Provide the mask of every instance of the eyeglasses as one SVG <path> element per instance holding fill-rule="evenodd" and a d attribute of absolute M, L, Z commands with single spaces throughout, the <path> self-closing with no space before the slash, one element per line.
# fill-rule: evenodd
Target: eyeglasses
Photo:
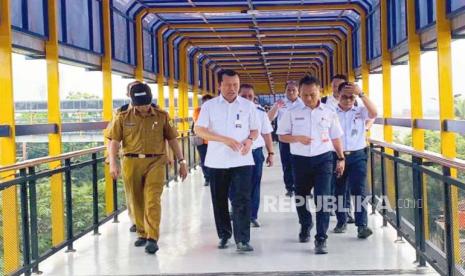
<path fill-rule="evenodd" d="M 355 100 L 355 96 L 351 95 L 353 96 L 340 95 L 342 96 L 340 96 L 341 100 L 348 100 L 352 101 Z"/>

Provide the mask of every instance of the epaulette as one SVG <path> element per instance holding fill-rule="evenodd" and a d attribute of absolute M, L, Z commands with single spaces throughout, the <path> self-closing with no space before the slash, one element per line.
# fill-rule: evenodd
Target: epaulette
<path fill-rule="evenodd" d="M 259 106 L 257 106 L 257 109 L 263 112 L 267 112 L 266 111 L 263 107 Z"/>

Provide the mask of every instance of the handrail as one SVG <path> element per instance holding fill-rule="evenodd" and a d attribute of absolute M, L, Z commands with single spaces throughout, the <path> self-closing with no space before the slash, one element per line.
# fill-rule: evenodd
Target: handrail
<path fill-rule="evenodd" d="M 0 166 L 0 173 L 5 172 L 14 171 L 31 167 L 34 167 L 43 164 L 50 163 L 56 161 L 61 161 L 67 159 L 74 158 L 86 155 L 100 152 L 106 149 L 105 145 L 97 147 L 66 153 L 55 156 L 49 156 L 32 159 L 16 163 L 16 164 L 5 166 Z"/>
<path fill-rule="evenodd" d="M 423 150 L 424 151 L 420 151 L 408 146 L 397 144 L 393 144 L 373 139 L 369 139 L 369 143 L 392 149 L 400 153 L 404 153 L 416 157 L 428 160 L 443 166 L 460 170 L 465 170 L 465 161 L 457 158 L 449 158 L 437 153 L 432 152 Z"/>

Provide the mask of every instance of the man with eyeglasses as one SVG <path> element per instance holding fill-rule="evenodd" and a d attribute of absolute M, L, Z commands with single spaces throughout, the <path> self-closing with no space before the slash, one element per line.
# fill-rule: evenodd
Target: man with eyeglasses
<path fill-rule="evenodd" d="M 355 224 L 358 229 L 358 238 L 365 239 L 371 235 L 372 231 L 367 225 L 367 215 L 366 206 L 362 206 L 366 191 L 367 165 L 366 135 L 365 126 L 365 121 L 375 119 L 377 115 L 377 110 L 375 104 L 365 96 L 358 85 L 348 82 L 343 82 L 338 88 L 340 96 L 338 105 L 336 111 L 344 133 L 342 138 L 345 158 L 346 159 L 344 173 L 336 181 L 336 201 L 338 208 L 336 212 L 337 224 L 334 230 L 335 233 L 344 233 L 346 229 L 347 217 L 347 208 L 339 201 L 346 202 L 347 188 L 355 198 Z M 355 105 L 357 98 L 360 99 L 363 105 Z"/>

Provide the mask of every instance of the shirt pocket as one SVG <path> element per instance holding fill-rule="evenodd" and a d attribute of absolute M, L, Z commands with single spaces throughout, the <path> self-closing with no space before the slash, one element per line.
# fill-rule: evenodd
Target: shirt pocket
<path fill-rule="evenodd" d="M 292 123 L 292 134 L 295 135 L 309 135 L 310 131 L 310 126 L 307 120 L 303 119 L 295 118 L 293 118 Z"/>

